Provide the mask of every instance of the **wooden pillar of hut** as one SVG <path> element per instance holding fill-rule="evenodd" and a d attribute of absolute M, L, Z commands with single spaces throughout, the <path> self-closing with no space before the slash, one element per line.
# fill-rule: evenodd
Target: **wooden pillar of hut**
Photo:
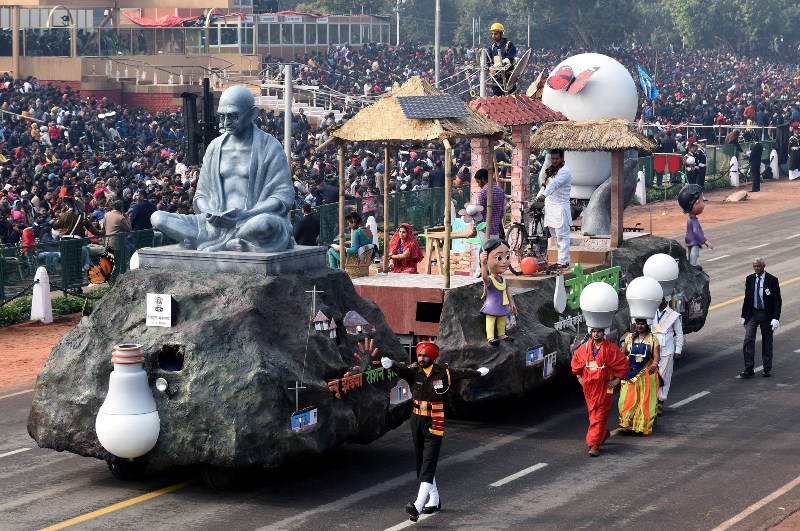
<path fill-rule="evenodd" d="M 383 221 L 384 225 L 383 234 L 383 273 L 388 273 L 389 257 L 388 259 L 389 249 L 389 195 L 390 151 L 390 144 L 387 142 L 384 147 L 384 158 L 383 193 L 384 197 L 383 204 Z"/>
<path fill-rule="evenodd" d="M 345 145 L 343 142 L 339 144 L 339 231 L 340 263 L 340 269 L 344 269 L 345 265 L 346 251 L 344 232 L 344 221 L 345 217 L 344 213 L 345 197 Z"/>
<path fill-rule="evenodd" d="M 624 197 L 624 150 L 613 150 L 611 154 L 611 248 L 616 249 L 622 244 L 623 238 L 623 223 Z"/>
<path fill-rule="evenodd" d="M 448 139 L 444 138 L 443 142 L 445 149 L 445 213 L 444 219 L 445 231 L 445 235 L 443 249 L 443 262 L 442 273 L 444 276 L 444 289 L 450 289 L 450 270 L 451 248 L 451 235 L 452 221 L 451 217 L 452 191 L 452 178 L 451 174 L 452 162 L 452 147 Z"/>

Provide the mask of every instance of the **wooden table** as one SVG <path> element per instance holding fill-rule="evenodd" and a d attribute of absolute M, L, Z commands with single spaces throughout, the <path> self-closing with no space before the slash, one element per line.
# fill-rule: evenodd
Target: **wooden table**
<path fill-rule="evenodd" d="M 422 274 L 442 274 L 443 254 L 445 235 L 444 231 L 437 231 L 424 233 L 419 236 L 426 238 L 426 246 L 425 257 Z M 456 239 L 473 237 L 473 232 L 452 232 L 450 236 L 451 240 Z"/>

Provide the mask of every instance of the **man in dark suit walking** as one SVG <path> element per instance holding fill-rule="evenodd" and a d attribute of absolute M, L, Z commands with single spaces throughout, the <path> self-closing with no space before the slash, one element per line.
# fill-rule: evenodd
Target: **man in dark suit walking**
<path fill-rule="evenodd" d="M 750 166 L 750 177 L 752 181 L 752 187 L 751 192 L 759 192 L 760 190 L 761 179 L 760 174 L 761 160 L 763 152 L 763 145 L 759 142 L 757 142 L 752 145 L 749 156 Z"/>
<path fill-rule="evenodd" d="M 782 303 L 779 281 L 775 276 L 765 272 L 765 260 L 759 256 L 753 263 L 754 274 L 749 275 L 746 279 L 744 300 L 741 315 L 742 323 L 746 331 L 743 347 L 745 370 L 739 374 L 742 379 L 749 378 L 754 375 L 754 356 L 756 329 L 760 327 L 762 339 L 762 350 L 763 372 L 762 376 L 767 377 L 771 376 L 773 352 L 773 332 L 778 329 Z"/>

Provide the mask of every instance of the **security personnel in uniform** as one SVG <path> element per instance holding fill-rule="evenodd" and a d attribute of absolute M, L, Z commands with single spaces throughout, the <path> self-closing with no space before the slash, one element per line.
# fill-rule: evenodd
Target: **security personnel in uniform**
<path fill-rule="evenodd" d="M 438 511 L 441 507 L 435 476 L 444 430 L 444 419 L 443 398 L 451 388 L 452 382 L 461 379 L 471 379 L 488 374 L 489 369 L 485 367 L 477 369 L 457 369 L 435 364 L 439 354 L 439 347 L 431 341 L 422 341 L 416 346 L 417 362 L 409 366 L 394 364 L 390 358 L 384 357 L 380 361 L 384 368 L 393 370 L 410 385 L 414 404 L 411 427 L 416 459 L 416 467 L 417 475 L 421 482 L 417 499 L 414 503 L 407 504 L 406 509 L 411 521 L 417 521 L 420 513 L 429 514 Z"/>
<path fill-rule="evenodd" d="M 697 141 L 699 145 L 695 155 L 697 169 L 696 176 L 696 182 L 701 188 L 705 189 L 705 184 L 707 164 L 706 146 L 707 142 L 707 138 L 702 138 Z"/>
<path fill-rule="evenodd" d="M 501 23 L 493 23 L 490 30 L 493 42 L 489 50 L 490 63 L 490 67 L 494 67 L 493 75 L 505 84 L 506 81 L 512 72 L 516 62 L 516 49 L 514 44 L 508 39 L 503 37 L 504 27 Z M 500 85 L 494 84 L 493 89 L 495 97 L 516 92 L 516 83 L 514 87 L 507 87 L 509 92 L 504 92 Z"/>
<path fill-rule="evenodd" d="M 794 122 L 791 124 L 792 134 L 789 139 L 789 180 L 794 180 L 800 178 L 800 122 Z"/>
<path fill-rule="evenodd" d="M 689 137 L 687 140 L 687 152 L 684 158 L 686 181 L 687 179 L 687 184 L 697 184 L 698 173 L 699 173 L 697 165 L 697 156 L 698 146 L 694 137 Z M 687 163 L 693 160 L 691 164 Z"/>

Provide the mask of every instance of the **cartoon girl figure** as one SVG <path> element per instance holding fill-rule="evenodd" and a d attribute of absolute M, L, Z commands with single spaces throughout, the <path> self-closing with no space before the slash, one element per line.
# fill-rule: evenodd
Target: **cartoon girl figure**
<path fill-rule="evenodd" d="M 510 248 L 507 242 L 496 237 L 490 237 L 483 245 L 483 251 L 480 256 L 481 270 L 481 277 L 484 283 L 483 297 L 485 301 L 480 312 L 486 316 L 486 328 L 488 344 L 494 347 L 498 346 L 501 340 L 510 341 L 515 340 L 506 334 L 506 317 L 511 313 L 516 314 L 517 310 L 503 274 L 510 266 Z M 497 337 L 495 333 L 495 324 L 497 329 Z"/>

